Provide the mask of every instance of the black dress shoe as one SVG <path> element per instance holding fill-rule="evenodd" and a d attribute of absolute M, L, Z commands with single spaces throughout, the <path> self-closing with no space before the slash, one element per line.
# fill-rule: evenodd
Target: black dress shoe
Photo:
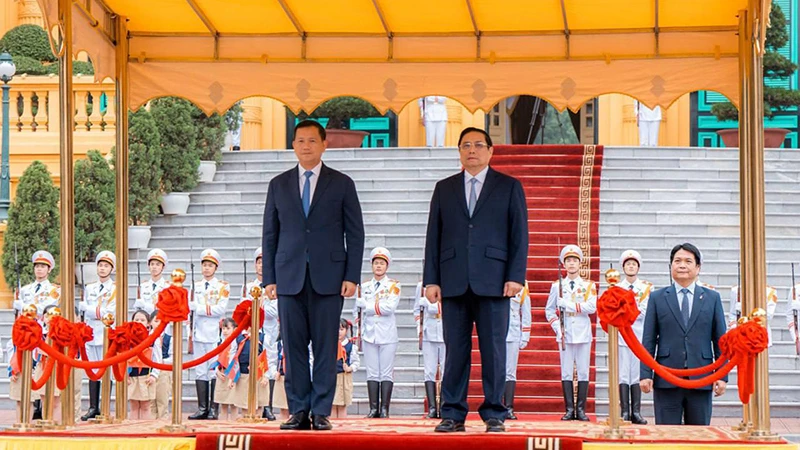
<path fill-rule="evenodd" d="M 465 425 L 463 421 L 458 421 L 451 419 L 443 419 L 441 423 L 435 427 L 435 432 L 465 432 Z"/>
<path fill-rule="evenodd" d="M 495 418 L 491 418 L 485 421 L 486 428 L 486 432 L 505 432 L 504 423 L 500 420 Z"/>
<path fill-rule="evenodd" d="M 314 430 L 323 431 L 332 430 L 332 425 L 327 416 L 315 415 L 313 418 L 312 426 Z"/>
<path fill-rule="evenodd" d="M 280 427 L 281 430 L 311 430 L 311 423 L 306 412 L 302 411 L 291 416 L 289 420 L 281 424 Z"/>

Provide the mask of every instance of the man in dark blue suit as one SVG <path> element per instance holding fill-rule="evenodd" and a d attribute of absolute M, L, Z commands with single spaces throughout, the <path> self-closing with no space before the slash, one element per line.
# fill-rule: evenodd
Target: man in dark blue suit
<path fill-rule="evenodd" d="M 447 356 L 442 384 L 441 422 L 435 429 L 440 432 L 463 431 L 468 409 L 467 395 L 470 372 L 473 323 L 477 329 L 481 359 L 484 400 L 478 410 L 489 432 L 503 432 L 507 410 L 502 402 L 505 381 L 506 351 L 505 340 L 509 325 L 510 298 L 521 291 L 525 280 L 528 246 L 527 208 L 523 188 L 517 179 L 495 171 L 488 166 L 493 152 L 491 139 L 485 131 L 475 128 L 462 130 L 458 145 L 461 162 L 465 170 L 438 182 L 432 197 L 427 231 L 423 280 L 428 300 L 433 303 L 441 301 L 444 338 Z"/>
<path fill-rule="evenodd" d="M 726 331 L 725 317 L 719 294 L 713 290 L 704 288 L 696 283 L 701 265 L 701 253 L 693 244 L 685 243 L 674 247 L 670 254 L 672 284 L 651 294 L 645 319 L 642 343 L 659 364 L 667 367 L 680 369 L 701 367 L 710 364 L 720 356 L 719 339 Z M 641 391 L 648 393 L 654 389 L 654 404 L 656 424 L 681 425 L 709 425 L 712 411 L 712 386 L 695 389 L 683 389 L 666 382 L 645 365 L 641 363 L 640 378 Z M 712 385 L 715 396 L 723 396 L 728 381 L 726 377 Z"/>
<path fill-rule="evenodd" d="M 354 182 L 347 176 L 322 164 L 321 157 L 327 146 L 325 129 L 316 122 L 307 120 L 296 124 L 293 146 L 299 165 L 277 176 L 270 182 L 264 214 L 262 243 L 263 251 L 263 285 L 268 298 L 278 298 L 279 319 L 286 358 L 285 386 L 291 418 L 280 429 L 309 429 L 313 426 L 317 430 L 331 430 L 329 419 L 335 390 L 339 324 L 344 298 L 353 296 L 360 277 L 365 237 L 361 209 Z M 314 355 L 313 385 L 310 378 L 309 356 L 309 341 Z"/>

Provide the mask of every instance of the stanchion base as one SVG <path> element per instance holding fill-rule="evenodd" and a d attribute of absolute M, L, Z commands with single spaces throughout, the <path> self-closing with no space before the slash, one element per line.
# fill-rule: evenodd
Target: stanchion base
<path fill-rule="evenodd" d="M 158 429 L 158 433 L 172 434 L 193 432 L 195 430 L 190 427 L 183 424 L 170 424 Z"/>
<path fill-rule="evenodd" d="M 90 423 L 103 424 L 111 424 L 120 422 L 113 416 L 109 415 L 108 416 L 104 415 L 99 415 L 94 418 L 89 420 Z"/>
<path fill-rule="evenodd" d="M 607 439 L 620 439 L 624 437 L 624 431 L 623 431 L 619 429 L 608 428 L 603 431 L 603 437 Z"/>
<path fill-rule="evenodd" d="M 31 424 L 21 423 L 14 423 L 11 428 L 7 428 L 3 431 L 12 432 L 17 432 L 22 433 L 31 431 L 35 431 L 38 429 Z"/>
<path fill-rule="evenodd" d="M 58 426 L 57 425 L 54 421 L 50 420 L 36 420 L 32 422 L 31 426 L 37 429 L 42 430 L 49 430 L 54 429 Z"/>
<path fill-rule="evenodd" d="M 752 427 L 752 423 L 746 423 L 742 421 L 737 425 L 730 428 L 734 431 L 748 432 Z"/>
<path fill-rule="evenodd" d="M 781 440 L 781 436 L 777 434 L 770 431 L 752 430 L 746 437 L 747 440 L 752 441 L 760 441 L 773 442 Z"/>
<path fill-rule="evenodd" d="M 267 419 L 262 418 L 260 415 L 255 415 L 245 414 L 243 417 L 238 419 L 237 422 L 246 423 L 267 423 Z"/>

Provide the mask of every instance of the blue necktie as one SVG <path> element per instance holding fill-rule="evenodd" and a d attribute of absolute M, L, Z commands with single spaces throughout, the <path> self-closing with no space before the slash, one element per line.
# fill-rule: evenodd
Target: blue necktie
<path fill-rule="evenodd" d="M 471 184 L 469 196 L 468 207 L 469 216 L 472 217 L 476 204 L 477 197 L 476 194 L 476 183 L 479 181 L 475 178 L 468 180 Z"/>
<path fill-rule="evenodd" d="M 304 173 L 305 179 L 306 177 L 303 189 L 302 198 L 301 196 L 302 202 L 303 210 L 306 217 L 308 217 L 310 206 L 310 179 L 313 174 L 312 170 L 308 170 Z"/>
<path fill-rule="evenodd" d="M 684 322 L 684 326 L 688 326 L 689 319 L 690 315 L 688 294 L 689 290 L 685 288 L 681 290 L 682 295 L 683 294 L 681 302 L 681 312 Z"/>

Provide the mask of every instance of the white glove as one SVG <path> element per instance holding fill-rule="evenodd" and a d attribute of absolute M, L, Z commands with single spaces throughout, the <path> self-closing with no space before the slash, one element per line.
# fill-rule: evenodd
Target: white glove
<path fill-rule="evenodd" d="M 736 312 L 741 313 L 741 302 L 736 302 L 735 309 Z"/>
<path fill-rule="evenodd" d="M 521 350 L 527 347 L 529 341 L 527 340 L 521 340 L 519 344 L 519 349 Z"/>
<path fill-rule="evenodd" d="M 790 309 L 794 311 L 800 311 L 800 300 L 794 300 L 796 301 L 792 301 L 790 305 Z"/>
<path fill-rule="evenodd" d="M 569 302 L 565 299 L 563 298 L 559 298 L 557 302 L 557 307 L 560 308 L 566 308 Z"/>
<path fill-rule="evenodd" d="M 277 376 L 277 372 L 275 369 L 271 369 L 267 371 L 266 375 L 269 380 L 275 380 Z"/>
<path fill-rule="evenodd" d="M 366 309 L 367 305 L 366 304 L 366 300 L 362 297 L 360 297 L 356 299 L 356 307 L 359 308 Z"/>

